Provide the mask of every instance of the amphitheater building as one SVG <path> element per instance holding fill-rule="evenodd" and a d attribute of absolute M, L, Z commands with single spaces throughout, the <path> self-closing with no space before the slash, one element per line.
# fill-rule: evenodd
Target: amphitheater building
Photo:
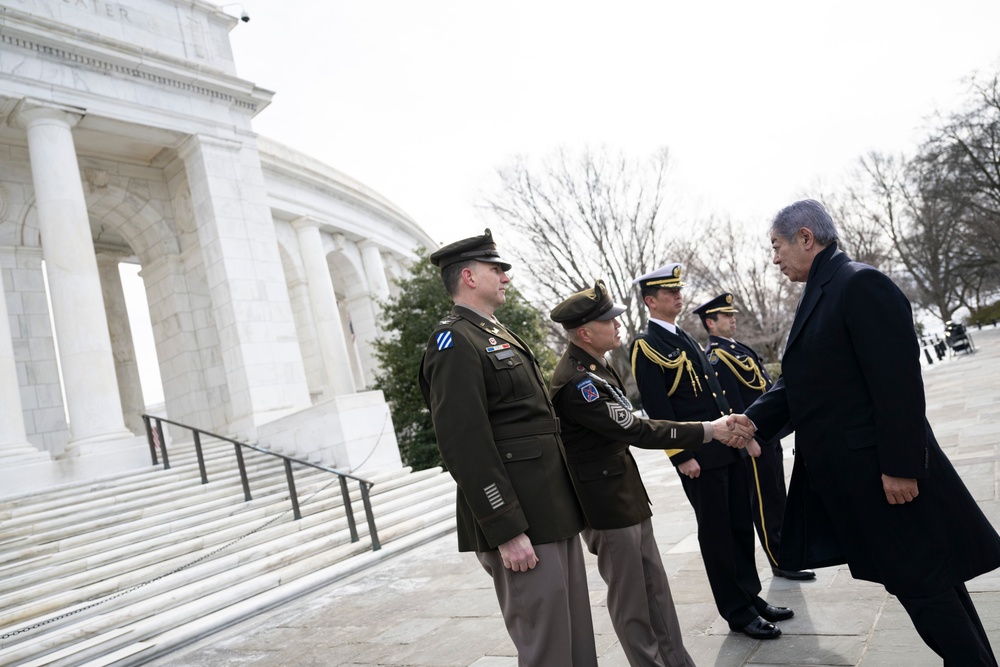
<path fill-rule="evenodd" d="M 400 467 L 401 463 L 385 399 L 372 388 L 380 301 L 390 296 L 418 246 L 432 247 L 433 241 L 410 217 L 383 197 L 330 166 L 253 133 L 252 121 L 274 94 L 238 77 L 228 35 L 239 20 L 204 0 L 3 0 L 0 10 L 0 270 L 4 298 L 0 300 L 0 496 L 101 476 L 151 463 L 142 414 L 151 412 L 173 420 L 346 470 Z M 121 267 L 138 266 L 155 348 L 155 362 L 134 345 Z M 139 368 L 151 362 L 161 377 L 163 403 L 150 408 L 140 383 Z"/>

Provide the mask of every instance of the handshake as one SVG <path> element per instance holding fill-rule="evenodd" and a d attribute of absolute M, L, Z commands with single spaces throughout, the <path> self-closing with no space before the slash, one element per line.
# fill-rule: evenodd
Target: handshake
<path fill-rule="evenodd" d="M 760 447 L 754 438 L 755 428 L 749 418 L 741 414 L 731 414 L 711 422 L 714 438 L 731 447 L 739 449 L 745 448 L 750 456 L 756 457 L 760 455 Z"/>

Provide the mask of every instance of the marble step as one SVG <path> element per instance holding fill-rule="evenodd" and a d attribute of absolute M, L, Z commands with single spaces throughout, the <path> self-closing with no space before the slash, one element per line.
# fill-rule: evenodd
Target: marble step
<path fill-rule="evenodd" d="M 150 483 L 159 483 L 168 476 L 184 479 L 190 478 L 201 479 L 192 442 L 172 447 L 170 460 L 172 468 L 163 470 L 162 462 L 131 472 L 127 475 L 116 475 L 89 481 L 68 483 L 51 488 L 42 493 L 25 494 L 0 498 L 0 521 L 15 517 L 21 514 L 39 511 L 47 506 L 55 508 L 77 503 L 83 493 L 95 498 L 141 490 L 148 487 Z M 215 441 L 203 443 L 203 450 L 210 483 L 219 472 L 238 471 L 233 444 L 225 442 Z M 268 465 L 282 465 L 279 459 L 251 450 L 245 450 L 245 460 L 250 464 L 257 465 L 257 461 L 268 461 Z M 377 482 L 381 479 L 405 474 L 409 469 L 404 468 L 392 471 L 377 473 L 374 477 L 363 470 L 351 473 Z M 181 452 L 175 452 L 173 447 L 182 447 Z"/>
<path fill-rule="evenodd" d="M 77 575 L 86 577 L 89 570 L 112 567 L 122 571 L 126 565 L 125 558 L 131 553 L 139 552 L 138 559 L 127 563 L 136 567 L 144 562 L 156 562 L 157 549 L 167 549 L 184 553 L 185 549 L 178 546 L 190 544 L 191 548 L 204 549 L 222 543 L 247 531 L 249 526 L 257 526 L 284 517 L 281 530 L 293 532 L 315 525 L 332 525 L 333 521 L 347 523 L 338 489 L 335 496 L 318 497 L 303 507 L 302 520 L 294 521 L 287 503 L 276 503 L 267 511 L 249 513 L 236 517 L 227 514 L 210 521 L 205 516 L 199 521 L 189 521 L 183 529 L 165 530 L 158 524 L 111 538 L 96 533 L 91 541 L 19 563 L 0 572 L 0 609 L 4 609 L 14 599 L 31 597 L 31 587 L 57 576 L 59 585 L 75 585 Z M 376 528 L 380 528 L 379 513 L 395 508 L 399 503 L 424 497 L 428 493 L 441 495 L 450 479 L 440 475 L 416 475 L 410 483 L 372 495 L 373 510 L 376 514 Z M 355 519 L 359 524 L 366 522 L 359 498 L 354 505 Z"/>
<path fill-rule="evenodd" d="M 103 515 L 91 523 L 53 529 L 30 540 L 8 545 L 0 556 L 0 594 L 6 588 L 5 579 L 41 568 L 51 561 L 61 562 L 64 574 L 72 571 L 71 560 L 87 557 L 96 558 L 120 545 L 158 536 L 173 540 L 185 531 L 196 530 L 201 524 L 243 522 L 290 511 L 291 506 L 283 473 L 273 477 L 268 487 L 262 487 L 266 493 L 257 493 L 252 501 L 244 501 L 240 482 L 206 493 L 206 486 L 196 485 L 198 496 L 175 502 L 173 512 L 167 515 L 162 512 L 129 520 L 119 514 L 109 516 Z M 317 474 L 296 483 L 303 516 L 332 507 L 341 508 L 343 502 L 337 478 L 329 473 L 316 470 Z M 393 476 L 373 486 L 370 492 L 373 503 L 383 496 L 394 497 L 402 487 L 438 477 L 438 469 L 432 469 L 404 477 Z M 358 522 L 365 521 L 359 488 L 350 489 L 353 514 Z M 311 494 L 326 487 L 313 502 L 309 501 Z"/>
<path fill-rule="evenodd" d="M 454 481 L 439 469 L 416 472 L 405 469 L 362 476 L 375 482 L 370 495 L 382 550 L 373 553 L 358 483 L 349 481 L 352 511 L 361 540 L 351 543 L 337 476 L 296 464 L 295 477 L 302 518 L 294 521 L 282 462 L 257 452 L 245 451 L 253 499 L 245 502 L 231 443 L 204 443 L 204 452 L 210 483 L 202 485 L 193 447 L 171 447 L 171 470 L 153 467 L 86 483 L 68 484 L 49 491 L 0 501 L 0 665 L 133 665 L 354 572 L 397 553 L 454 530 Z"/>
<path fill-rule="evenodd" d="M 127 477 L 65 486 L 26 498 L 17 498 L 0 504 L 0 518 L 14 520 L 26 515 L 37 516 L 46 511 L 56 511 L 69 505 L 78 506 L 83 496 L 92 504 L 104 498 L 144 493 L 152 482 L 161 488 L 168 488 L 170 483 L 185 484 L 192 479 L 200 483 L 200 476 L 196 459 L 192 457 L 190 461 L 173 462 L 170 469 L 164 470 L 161 465 L 144 468 L 131 474 Z M 206 465 L 209 481 L 215 481 L 219 475 L 239 475 L 236 459 L 230 448 L 223 452 L 220 448 L 205 451 Z M 255 452 L 245 457 L 248 470 L 270 469 L 281 469 L 282 463 L 279 459 Z"/>
<path fill-rule="evenodd" d="M 68 503 L 76 504 L 82 496 L 94 503 L 106 498 L 141 492 L 152 485 L 186 484 L 193 479 L 197 484 L 201 481 L 197 463 L 179 464 L 167 470 L 155 465 L 135 472 L 135 477 L 131 479 L 104 480 L 67 487 L 59 487 L 58 491 L 46 491 L 44 496 L 11 500 L 0 511 L 0 518 L 7 520 L 18 520 L 61 508 Z M 234 457 L 221 453 L 207 461 L 209 482 L 215 481 L 221 476 L 240 476 Z M 247 458 L 247 471 L 270 470 L 281 470 L 281 461 L 257 453 L 255 457 Z"/>
<path fill-rule="evenodd" d="M 178 486 L 170 486 L 161 494 L 159 486 L 148 487 L 140 497 L 123 497 L 109 496 L 93 502 L 81 501 L 80 508 L 68 507 L 45 510 L 36 517 L 25 516 L 5 523 L 0 536 L 0 544 L 6 549 L 8 540 L 30 535 L 40 544 L 47 538 L 56 539 L 101 526 L 107 526 L 167 514 L 180 507 L 188 506 L 193 503 L 242 502 L 244 498 L 238 474 L 235 478 L 221 478 L 218 482 L 202 485 L 193 480 Z M 248 473 L 252 497 L 263 497 L 287 492 L 287 483 L 281 468 L 265 469 Z"/>
<path fill-rule="evenodd" d="M 37 534 L 62 526 L 75 526 L 87 521 L 90 516 L 106 516 L 106 507 L 115 506 L 118 519 L 136 518 L 132 510 L 140 507 L 144 516 L 152 515 L 171 507 L 170 503 L 179 500 L 183 502 L 191 497 L 193 488 L 201 489 L 201 497 L 207 502 L 212 494 L 225 495 L 224 490 L 234 485 L 239 489 L 239 501 L 243 499 L 240 477 L 237 468 L 228 469 L 209 476 L 209 484 L 202 484 L 196 467 L 192 474 L 181 477 L 162 472 L 160 477 L 145 478 L 133 488 L 107 488 L 77 497 L 75 502 L 68 498 L 58 503 L 52 502 L 41 503 L 36 506 L 37 511 L 30 513 L 21 508 L 19 515 L 4 520 L 0 529 L 0 547 L 7 547 L 10 541 L 29 534 Z M 248 476 L 251 495 L 255 497 L 272 493 L 278 489 L 287 489 L 283 464 L 276 459 L 248 466 Z M 311 479 L 334 477 L 331 473 L 296 464 L 293 468 L 297 488 Z M 393 474 L 374 476 L 375 489 L 401 475 Z M 151 502 L 150 489 L 153 484 L 157 490 L 155 502 Z M 357 482 L 350 481 L 349 487 L 357 488 Z M 0 562 L 6 560 L 0 555 Z"/>
<path fill-rule="evenodd" d="M 248 539 L 238 539 L 258 527 L 242 526 L 222 532 L 222 541 L 207 544 L 205 539 L 199 537 L 154 549 L 143 548 L 133 558 L 123 557 L 72 577 L 60 578 L 57 566 L 22 588 L 0 598 L 4 626 L 15 628 L 46 622 L 51 618 L 166 575 L 177 586 L 225 573 L 231 567 L 226 556 L 238 546 L 239 560 L 242 565 L 274 555 L 277 545 L 295 544 L 297 558 L 304 558 L 351 544 L 346 519 L 329 511 L 325 515 L 316 515 L 310 523 L 305 520 L 293 521 L 289 515 L 283 521 L 252 534 Z M 376 505 L 379 534 L 392 534 L 395 524 L 410 520 L 418 509 L 421 514 L 449 508 L 451 504 L 450 494 L 441 494 L 441 487 L 433 487 L 407 497 Z M 135 603 L 149 595 L 148 586 L 142 587 L 101 605 L 101 613 Z M 178 569 L 215 552 L 219 554 L 179 573 Z M 221 535 L 212 533 L 213 540 Z"/>
<path fill-rule="evenodd" d="M 410 518 L 391 523 L 384 533 L 385 548 L 378 552 L 370 552 L 368 540 L 336 546 L 325 543 L 294 546 L 249 563 L 243 563 L 237 554 L 225 557 L 219 574 L 180 585 L 165 578 L 150 584 L 146 598 L 118 609 L 102 611 L 94 607 L 88 609 L 84 618 L 70 617 L 53 629 L 47 626 L 6 640 L 0 652 L 0 665 L 64 666 L 108 663 L 103 656 L 127 653 L 120 665 L 137 664 L 131 650 L 139 645 L 152 656 L 189 642 L 226 625 L 336 580 L 372 563 L 454 530 L 453 508 L 445 507 L 429 511 L 419 505 L 410 505 L 403 512 Z"/>

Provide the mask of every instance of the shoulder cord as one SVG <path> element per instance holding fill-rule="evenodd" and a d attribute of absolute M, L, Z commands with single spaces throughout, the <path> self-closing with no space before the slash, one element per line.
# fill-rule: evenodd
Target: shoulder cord
<path fill-rule="evenodd" d="M 721 360 L 731 369 L 738 380 L 744 385 L 751 389 L 762 392 L 766 389 L 766 381 L 758 366 L 752 357 L 747 356 L 746 361 L 741 361 L 729 352 L 721 348 L 716 348 L 714 351 Z M 739 371 L 741 370 L 751 374 L 752 379 L 748 382 Z"/>
<path fill-rule="evenodd" d="M 666 370 L 677 370 L 672 384 L 667 393 L 668 397 L 673 395 L 679 384 L 683 370 L 686 370 L 691 380 L 694 395 L 698 395 L 702 388 L 699 380 L 691 362 L 687 357 L 686 351 L 682 351 L 675 361 L 670 360 L 658 352 L 644 339 L 638 337 L 632 356 L 632 368 L 633 376 L 636 376 L 636 359 L 640 349 L 646 357 L 655 364 Z"/>
<path fill-rule="evenodd" d="M 609 382 L 605 379 L 590 371 L 586 371 L 587 375 L 594 380 L 602 384 L 609 391 L 616 401 L 626 409 L 631 412 L 634 409 L 631 403 L 620 389 Z"/>

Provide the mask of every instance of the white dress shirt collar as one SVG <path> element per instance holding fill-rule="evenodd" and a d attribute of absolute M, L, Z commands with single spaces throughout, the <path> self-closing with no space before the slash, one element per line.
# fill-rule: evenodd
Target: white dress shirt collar
<path fill-rule="evenodd" d="M 673 334 L 677 334 L 677 328 L 676 324 L 663 320 L 651 318 L 649 320 L 650 323 L 654 323 L 666 329 Z"/>

